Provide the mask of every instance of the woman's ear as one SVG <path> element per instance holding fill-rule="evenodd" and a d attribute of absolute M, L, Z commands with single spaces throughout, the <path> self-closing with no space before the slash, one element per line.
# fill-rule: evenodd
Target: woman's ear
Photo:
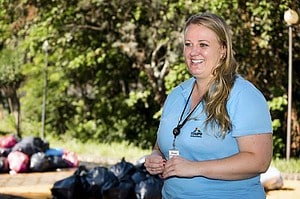
<path fill-rule="evenodd" d="M 222 59 L 220 60 L 225 59 L 226 55 L 226 48 L 227 47 L 223 46 L 221 48 L 220 59 Z"/>
<path fill-rule="evenodd" d="M 220 60 L 221 58 L 221 60 L 225 58 L 225 53 L 221 53 Z"/>

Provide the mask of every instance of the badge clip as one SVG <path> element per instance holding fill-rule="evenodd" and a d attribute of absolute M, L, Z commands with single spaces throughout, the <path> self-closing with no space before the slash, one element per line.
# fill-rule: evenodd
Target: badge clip
<path fill-rule="evenodd" d="M 179 150 L 172 148 L 174 149 L 170 149 L 169 152 L 169 159 L 170 159 L 175 156 L 179 156 Z"/>

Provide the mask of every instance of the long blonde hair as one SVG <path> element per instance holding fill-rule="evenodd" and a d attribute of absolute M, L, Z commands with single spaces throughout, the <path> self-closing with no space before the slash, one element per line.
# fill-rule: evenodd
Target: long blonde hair
<path fill-rule="evenodd" d="M 186 31 L 187 27 L 192 24 L 202 25 L 208 28 L 216 33 L 220 45 L 226 49 L 226 53 L 220 61 L 219 65 L 214 69 L 213 73 L 213 77 L 209 85 L 209 88 L 203 99 L 206 105 L 205 107 L 205 111 L 207 115 L 206 125 L 210 125 L 214 130 L 218 125 L 222 133 L 216 135 L 224 138 L 228 130 L 230 130 L 232 127 L 231 121 L 226 106 L 230 91 L 233 86 L 237 73 L 237 63 L 234 57 L 234 53 L 232 45 L 232 39 L 229 27 L 223 19 L 217 15 L 210 13 L 204 13 L 202 14 L 194 15 L 188 19 L 185 26 L 184 31 Z"/>

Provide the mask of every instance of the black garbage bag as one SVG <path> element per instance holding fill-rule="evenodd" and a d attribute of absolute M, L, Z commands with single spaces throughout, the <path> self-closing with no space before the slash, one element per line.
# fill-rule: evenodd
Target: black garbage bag
<path fill-rule="evenodd" d="M 53 199 L 81 199 L 86 198 L 85 175 L 87 173 L 87 169 L 83 166 L 80 166 L 74 173 L 73 175 L 66 178 L 58 181 L 54 183 L 53 187 L 51 189 L 51 193 L 53 197 Z"/>
<path fill-rule="evenodd" d="M 12 148 L 0 148 L 0 156 L 3 157 L 7 157 L 10 152 L 12 151 Z"/>
<path fill-rule="evenodd" d="M 110 167 L 110 171 L 112 171 L 116 177 L 120 180 L 127 177 L 128 175 L 131 176 L 136 170 L 135 166 L 132 163 L 125 161 L 125 158 L 122 158 L 121 162 L 116 163 L 116 164 Z"/>
<path fill-rule="evenodd" d="M 161 190 L 163 185 L 163 180 L 157 176 L 147 175 L 147 178 L 141 181 L 137 184 L 136 185 L 135 189 L 136 197 L 138 199 L 160 199 L 162 198 L 161 194 Z"/>
<path fill-rule="evenodd" d="M 43 152 L 49 149 L 49 143 L 45 141 L 38 137 L 34 137 L 30 136 L 24 138 L 16 144 L 14 146 L 12 149 L 12 151 L 19 151 L 24 153 L 30 156 L 35 153 L 39 152 Z"/>
<path fill-rule="evenodd" d="M 50 166 L 50 161 L 46 154 L 43 152 L 36 152 L 38 153 L 34 153 L 30 158 L 30 165 L 29 167 L 31 171 L 36 172 L 41 172 L 49 170 Z"/>
<path fill-rule="evenodd" d="M 135 168 L 141 169 L 145 169 L 144 165 L 146 156 L 147 155 L 143 156 L 137 160 L 135 166 L 137 167 Z"/>
<path fill-rule="evenodd" d="M 134 181 L 129 177 L 131 176 L 127 176 L 127 177 L 122 179 L 117 187 L 114 187 L 108 190 L 103 192 L 102 197 L 103 195 L 103 199 L 136 199 L 135 192 L 135 185 Z"/>
<path fill-rule="evenodd" d="M 0 157 L 0 173 L 7 173 L 9 171 L 9 167 L 8 162 L 6 157 Z"/>
<path fill-rule="evenodd" d="M 146 180 L 149 174 L 146 170 L 138 169 L 131 175 L 131 178 L 135 184 L 137 184 L 141 182 L 142 181 Z"/>
<path fill-rule="evenodd" d="M 83 194 L 78 194 L 78 190 L 81 188 L 80 180 L 79 176 L 73 175 L 69 177 L 59 181 L 55 182 L 53 187 L 51 190 L 51 194 L 52 192 L 53 199 L 77 199 L 82 198 L 78 196 L 82 195 L 83 198 Z"/>
<path fill-rule="evenodd" d="M 87 184 L 87 195 L 89 198 L 98 199 L 102 199 L 102 195 L 107 191 L 112 188 L 116 187 L 119 185 L 119 181 L 117 177 L 115 176 L 113 172 L 107 169 L 109 168 L 99 166 L 92 169 L 87 173 L 85 177 L 85 181 Z"/>
<path fill-rule="evenodd" d="M 70 167 L 68 163 L 65 159 L 62 158 L 62 156 L 48 156 L 49 162 L 49 168 L 50 170 L 54 170 L 58 168 L 68 168 Z"/>

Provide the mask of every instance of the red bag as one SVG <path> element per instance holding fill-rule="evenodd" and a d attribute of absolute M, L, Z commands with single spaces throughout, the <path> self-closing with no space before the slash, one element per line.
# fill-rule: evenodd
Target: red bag
<path fill-rule="evenodd" d="M 28 170 L 29 158 L 25 153 L 18 151 L 14 151 L 10 153 L 9 154 L 7 158 L 9 164 L 10 172 L 13 173 L 17 173 L 26 172 Z"/>
<path fill-rule="evenodd" d="M 8 135 L 0 137 L 0 148 L 10 148 L 14 146 L 17 142 L 17 140 L 15 136 L 13 135 Z"/>

